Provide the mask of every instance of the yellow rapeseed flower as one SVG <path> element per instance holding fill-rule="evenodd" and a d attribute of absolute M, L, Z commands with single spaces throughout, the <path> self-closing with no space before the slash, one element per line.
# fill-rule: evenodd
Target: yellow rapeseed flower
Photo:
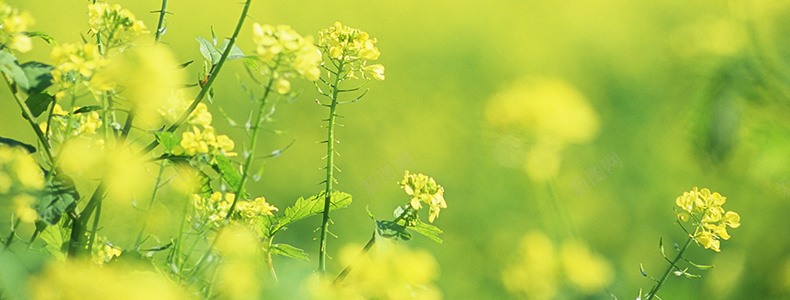
<path fill-rule="evenodd" d="M 682 208 L 684 212 L 677 216 L 678 220 L 684 222 L 693 221 L 696 228 L 692 236 L 698 244 L 702 245 L 706 249 L 711 249 L 717 252 L 721 252 L 720 245 L 720 239 L 727 240 L 731 237 L 727 230 L 727 227 L 736 228 L 740 227 L 740 218 L 739 214 L 733 211 L 726 211 L 722 206 L 728 199 L 717 192 L 711 192 L 708 188 L 699 189 L 695 186 L 691 191 L 685 192 L 675 200 L 676 205 Z"/>

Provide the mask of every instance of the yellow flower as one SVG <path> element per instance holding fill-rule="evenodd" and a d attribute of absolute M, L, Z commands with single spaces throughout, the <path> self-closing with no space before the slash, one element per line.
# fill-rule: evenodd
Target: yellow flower
<path fill-rule="evenodd" d="M 210 126 L 212 119 L 212 114 L 208 110 L 206 103 L 199 103 L 192 112 L 189 117 L 189 123 L 195 125 L 200 125 L 204 127 Z"/>
<path fill-rule="evenodd" d="M 422 207 L 421 202 L 424 202 L 428 204 L 430 208 L 429 213 L 429 221 L 432 222 L 439 216 L 441 209 L 448 207 L 443 196 L 444 191 L 443 187 L 437 184 L 434 179 L 423 174 L 410 174 L 408 170 L 405 173 L 404 178 L 400 183 L 405 192 L 412 197 L 410 204 L 413 209 L 418 210 Z"/>
<path fill-rule="evenodd" d="M 383 80 L 385 79 L 384 72 L 384 66 L 380 64 L 375 64 L 368 66 L 364 67 L 365 72 L 370 74 L 374 78 L 378 80 Z"/>
<path fill-rule="evenodd" d="M 701 231 L 696 237 L 696 241 L 704 246 L 705 249 L 711 249 L 716 252 L 720 252 L 720 241 L 714 237 L 712 233 L 708 231 Z"/>
<path fill-rule="evenodd" d="M 29 36 L 21 34 L 13 35 L 9 44 L 9 47 L 23 53 L 28 52 L 32 49 L 32 40 Z"/>
<path fill-rule="evenodd" d="M 288 80 L 284 79 L 280 78 L 282 79 L 277 79 L 275 86 L 276 91 L 281 94 L 285 94 L 289 92 L 290 90 L 290 83 Z"/>
<path fill-rule="evenodd" d="M 729 212 L 726 212 L 721 220 L 723 223 L 731 227 L 732 228 L 738 228 L 740 225 L 740 217 L 738 213 L 731 211 L 727 211 Z"/>

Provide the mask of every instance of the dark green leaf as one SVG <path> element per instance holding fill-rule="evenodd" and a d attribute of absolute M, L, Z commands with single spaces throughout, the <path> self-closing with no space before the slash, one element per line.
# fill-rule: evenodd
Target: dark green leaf
<path fill-rule="evenodd" d="M 50 103 L 54 102 L 54 97 L 46 92 L 41 93 L 34 93 L 29 96 L 25 101 L 26 105 L 34 117 L 40 116 L 48 108 Z"/>
<path fill-rule="evenodd" d="M 29 87 L 29 83 L 24 71 L 22 69 L 18 64 L 16 58 L 11 54 L 5 51 L 0 51 L 0 70 L 10 76 L 17 85 L 26 91 Z"/>
<path fill-rule="evenodd" d="M 0 144 L 3 144 L 14 147 L 22 147 L 26 149 L 29 153 L 35 153 L 37 149 L 33 146 L 13 139 L 8 138 L 0 137 Z"/>
<path fill-rule="evenodd" d="M 307 199 L 300 198 L 295 202 L 293 206 L 286 208 L 284 215 L 277 219 L 278 223 L 272 231 L 273 233 L 289 224 L 313 215 L 323 214 L 325 197 L 321 194 L 312 196 Z M 353 198 L 349 194 L 337 191 L 332 193 L 330 207 L 330 211 L 346 207 L 351 204 Z"/>
<path fill-rule="evenodd" d="M 220 60 L 221 54 L 213 44 L 209 41 L 201 37 L 196 38 L 200 44 L 200 51 L 202 55 L 206 60 L 210 61 L 213 66 Z"/>
<path fill-rule="evenodd" d="M 406 226 L 390 221 L 376 221 L 376 230 L 378 235 L 387 238 L 394 238 L 403 240 L 407 241 L 411 239 L 411 234 L 406 230 Z"/>
<path fill-rule="evenodd" d="M 39 199 L 38 213 L 42 221 L 50 225 L 56 224 L 60 219 L 62 215 L 74 210 L 76 206 L 76 202 L 80 197 L 71 178 L 59 172 L 51 179 L 46 184 L 45 190 L 45 195 Z"/>
<path fill-rule="evenodd" d="M 292 246 L 288 244 L 273 244 L 270 250 L 273 254 L 280 255 L 304 261 L 309 263 L 309 256 L 302 249 Z"/>
<path fill-rule="evenodd" d="M 238 187 L 241 181 L 241 176 L 233 166 L 231 162 L 228 158 L 224 156 L 218 155 L 216 158 L 217 163 L 211 166 L 218 172 L 228 185 L 235 189 L 237 187 Z M 243 189 L 240 194 L 244 195 Z"/>
<path fill-rule="evenodd" d="M 38 62 L 32 61 L 24 63 L 20 66 L 25 74 L 29 84 L 29 86 L 26 90 L 28 94 L 33 94 L 41 92 L 53 84 L 53 77 L 51 73 L 54 68 L 53 66 Z"/>
<path fill-rule="evenodd" d="M 408 228 L 418 233 L 423 235 L 436 242 L 441 244 L 443 241 L 439 236 L 443 231 L 437 227 L 426 223 L 421 222 L 420 220 L 417 220 L 413 223 Z"/>
<path fill-rule="evenodd" d="M 74 114 L 78 114 L 95 111 L 101 110 L 101 106 L 99 105 L 89 105 L 81 107 L 75 111 L 74 110 Z"/>
<path fill-rule="evenodd" d="M 54 38 L 47 34 L 43 32 L 26 32 L 25 34 L 30 37 L 36 37 L 40 38 L 49 44 L 51 44 L 55 43 L 55 42 Z"/>

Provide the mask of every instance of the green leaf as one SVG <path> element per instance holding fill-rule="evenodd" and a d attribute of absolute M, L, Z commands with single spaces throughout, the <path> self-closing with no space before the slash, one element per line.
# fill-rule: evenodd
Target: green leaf
<path fill-rule="evenodd" d="M 325 197 L 321 194 L 312 196 L 307 199 L 300 198 L 295 202 L 293 206 L 286 208 L 283 216 L 280 217 L 276 220 L 279 222 L 271 232 L 274 233 L 287 225 L 311 216 L 321 214 L 323 213 Z M 346 193 L 336 191 L 331 194 L 330 211 L 347 207 L 352 201 L 351 195 Z"/>
<path fill-rule="evenodd" d="M 37 149 L 33 146 L 16 140 L 15 139 L 0 137 L 0 144 L 4 144 L 13 147 L 22 147 L 26 149 L 29 153 L 35 153 Z"/>
<path fill-rule="evenodd" d="M 181 141 L 181 136 L 180 136 L 168 131 L 158 131 L 154 132 L 156 139 L 164 148 L 167 152 L 171 152 L 174 146 L 179 145 Z"/>
<path fill-rule="evenodd" d="M 46 92 L 41 93 L 34 93 L 29 96 L 25 101 L 26 105 L 34 117 L 40 116 L 48 108 L 50 103 L 54 102 L 54 97 L 50 94 Z"/>
<path fill-rule="evenodd" d="M 394 238 L 403 240 L 407 241 L 411 239 L 411 235 L 406 229 L 407 227 L 396 222 L 388 221 L 376 221 L 376 231 L 378 235 L 387 238 Z"/>
<path fill-rule="evenodd" d="M 246 56 L 238 46 L 234 44 L 226 60 L 232 60 L 241 58 L 245 58 Z M 224 53 L 229 43 L 229 40 L 225 40 L 219 48 L 218 48 L 220 53 Z"/>
<path fill-rule="evenodd" d="M 101 110 L 102 107 L 99 105 L 89 105 L 81 107 L 75 111 L 74 110 L 74 114 L 78 114 L 95 111 Z"/>
<path fill-rule="evenodd" d="M 32 61 L 24 63 L 20 66 L 24 73 L 28 81 L 29 87 L 25 90 L 29 94 L 33 94 L 41 92 L 53 84 L 53 77 L 51 73 L 54 68 L 53 66 L 38 62 Z"/>
<path fill-rule="evenodd" d="M 308 256 L 303 249 L 298 248 L 288 244 L 273 244 L 270 250 L 273 254 L 284 256 L 292 258 L 303 261 L 308 262 L 310 261 Z"/>
<path fill-rule="evenodd" d="M 52 255 L 59 259 L 65 259 L 65 256 L 62 251 L 64 247 L 65 233 L 61 226 L 59 224 L 55 224 L 57 225 L 47 226 L 38 237 L 46 243 L 46 250 Z"/>
<path fill-rule="evenodd" d="M 221 54 L 213 44 L 209 41 L 201 37 L 196 38 L 200 44 L 200 51 L 202 55 L 206 60 L 210 61 L 213 66 L 220 60 Z"/>
<path fill-rule="evenodd" d="M 36 37 L 40 38 L 46 42 L 46 43 L 51 44 L 56 43 L 53 37 L 43 32 L 26 32 L 25 34 L 30 37 Z"/>
<path fill-rule="evenodd" d="M 63 214 L 74 210 L 76 206 L 76 202 L 80 197 L 71 178 L 61 173 L 57 173 L 54 177 L 47 182 L 44 190 L 45 196 L 41 197 L 38 206 L 38 213 L 42 221 L 50 225 L 56 224 L 60 219 Z"/>
<path fill-rule="evenodd" d="M 15 83 L 25 90 L 29 89 L 29 83 L 24 71 L 22 69 L 18 64 L 16 58 L 11 54 L 5 51 L 0 51 L 0 71 L 5 73 L 12 78 Z"/>
<path fill-rule="evenodd" d="M 216 158 L 216 164 L 211 166 L 218 172 L 228 185 L 235 189 L 237 187 L 238 187 L 241 181 L 241 176 L 233 166 L 231 162 L 228 158 L 224 156 L 218 155 Z M 242 190 L 240 193 L 242 196 L 245 192 Z"/>
<path fill-rule="evenodd" d="M 439 236 L 443 231 L 437 227 L 426 223 L 421 222 L 420 220 L 416 220 L 413 224 L 408 227 L 410 229 L 436 242 L 441 244 L 443 241 Z"/>

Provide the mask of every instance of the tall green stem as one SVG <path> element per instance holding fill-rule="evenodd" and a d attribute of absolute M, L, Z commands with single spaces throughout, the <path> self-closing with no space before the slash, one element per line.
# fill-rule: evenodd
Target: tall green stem
<path fill-rule="evenodd" d="M 677 255 L 671 262 L 669 266 L 664 273 L 661 278 L 658 282 L 648 294 L 645 300 L 649 300 L 653 298 L 666 280 L 674 268 L 675 270 L 677 262 L 681 259 L 683 254 L 694 239 L 693 237 L 689 237 L 687 241 L 684 245 L 679 251 Z"/>
<path fill-rule="evenodd" d="M 326 142 L 327 146 L 327 157 L 325 188 L 325 198 L 322 222 L 319 243 L 319 266 L 318 270 L 323 276 L 326 272 L 326 248 L 329 222 L 330 218 L 329 214 L 334 180 L 334 171 L 335 167 L 334 163 L 335 149 L 334 151 L 335 137 L 335 127 L 336 111 L 338 104 L 339 85 L 343 68 L 344 61 L 340 61 L 333 86 L 331 86 L 332 90 L 332 102 L 331 100 L 328 122 L 327 138 Z"/>
<path fill-rule="evenodd" d="M 167 8 L 168 0 L 162 0 L 162 4 L 161 8 L 159 12 L 159 16 L 158 23 L 155 34 L 155 41 L 158 42 L 160 41 L 162 33 L 164 30 L 165 15 L 167 12 Z"/>
<path fill-rule="evenodd" d="M 230 219 L 239 199 L 241 198 L 241 194 L 243 190 L 250 173 L 249 170 L 254 159 L 255 155 L 255 150 L 257 143 L 258 133 L 264 118 L 266 100 L 272 88 L 274 82 L 274 78 L 270 77 L 265 90 L 264 94 L 257 112 L 256 121 L 254 125 L 251 139 L 250 148 L 247 150 L 245 162 L 242 171 L 241 178 L 238 184 L 235 188 L 235 198 L 231 205 L 225 218 L 226 220 Z M 276 64 L 274 69 L 277 68 Z"/>
<path fill-rule="evenodd" d="M 187 109 L 174 124 L 167 128 L 167 132 L 173 132 L 185 122 L 191 113 L 208 93 L 222 67 L 226 61 L 228 56 L 234 45 L 248 13 L 252 0 L 246 0 L 242 12 L 234 32 L 230 39 L 226 48 L 217 64 L 215 65 L 206 82 L 203 86 L 199 93 Z M 153 150 L 159 143 L 156 139 L 140 152 L 143 154 L 147 153 Z"/>
<path fill-rule="evenodd" d="M 51 164 L 55 164 L 54 156 L 52 154 L 50 149 L 50 145 L 47 140 L 44 134 L 36 122 L 31 112 L 27 106 L 21 98 L 17 84 L 13 82 L 8 75 L 4 73 L 3 76 L 17 104 L 22 112 L 24 119 L 26 119 L 34 131 L 42 146 L 47 157 Z"/>

